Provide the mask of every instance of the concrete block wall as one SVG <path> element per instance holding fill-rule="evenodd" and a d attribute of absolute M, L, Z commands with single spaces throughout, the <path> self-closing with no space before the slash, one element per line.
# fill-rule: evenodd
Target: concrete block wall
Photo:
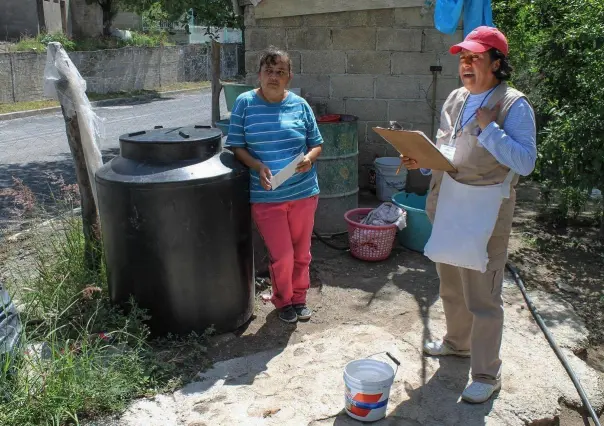
<path fill-rule="evenodd" d="M 157 89 L 173 83 L 182 82 L 206 81 L 210 79 L 210 71 L 209 48 L 204 45 L 187 45 L 158 48 L 128 48 L 87 52 L 70 52 L 69 56 L 87 83 L 87 92 L 92 93 L 107 93 Z M 46 55 L 33 53 L 9 53 L 0 55 L 0 103 L 40 100 L 44 99 L 43 84 Z M 242 50 L 242 45 L 224 44 L 222 48 L 222 79 L 229 79 L 241 74 L 239 57 Z"/>
<path fill-rule="evenodd" d="M 293 61 L 294 79 L 291 87 L 300 87 L 310 104 L 325 104 L 328 112 L 352 114 L 359 117 L 359 157 L 361 186 L 366 185 L 367 167 L 378 156 L 397 155 L 395 151 L 370 128 L 377 126 L 386 126 L 390 120 L 395 120 L 412 129 L 421 130 L 430 136 L 433 110 L 431 106 L 433 78 L 430 65 L 442 65 L 442 70 L 437 79 L 435 120 L 437 126 L 442 105 L 448 94 L 459 85 L 457 58 L 448 53 L 448 48 L 463 39 L 461 27 L 452 37 L 435 30 L 431 12 L 423 16 L 420 7 L 414 7 L 320 14 L 268 19 L 255 19 L 253 6 L 246 6 L 244 12 L 245 24 L 246 72 L 248 83 L 257 83 L 258 57 L 261 50 L 272 44 L 288 51 Z"/>

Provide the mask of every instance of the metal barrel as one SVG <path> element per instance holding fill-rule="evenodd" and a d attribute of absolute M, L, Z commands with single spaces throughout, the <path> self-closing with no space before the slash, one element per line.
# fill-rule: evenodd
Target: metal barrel
<path fill-rule="evenodd" d="M 347 226 L 343 216 L 347 211 L 358 207 L 358 117 L 350 115 L 341 115 L 340 121 L 334 122 L 317 123 L 324 141 L 322 153 L 316 162 L 320 193 L 318 207 L 315 218 L 315 230 L 321 234 L 331 234 L 347 231 Z"/>

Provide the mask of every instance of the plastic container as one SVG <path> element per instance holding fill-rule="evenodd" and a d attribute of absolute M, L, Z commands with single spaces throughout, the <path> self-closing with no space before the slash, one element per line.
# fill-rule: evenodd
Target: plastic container
<path fill-rule="evenodd" d="M 149 327 L 154 335 L 202 333 L 211 325 L 219 332 L 231 331 L 246 323 L 252 315 L 255 302 L 251 211 L 249 200 L 249 171 L 221 146 L 221 132 L 217 129 L 197 126 L 185 128 L 158 128 L 120 136 L 120 155 L 104 165 L 96 173 L 98 200 L 110 298 L 112 302 L 127 309 L 131 297 L 150 314 Z"/>
<path fill-rule="evenodd" d="M 373 209 L 369 208 L 359 208 L 348 211 L 344 217 L 348 225 L 348 230 L 349 244 L 351 255 L 359 259 L 367 261 L 379 261 L 387 259 L 391 253 L 396 234 L 397 228 L 395 224 L 384 226 L 379 226 L 360 224 L 361 220 L 369 214 Z"/>
<path fill-rule="evenodd" d="M 391 201 L 396 205 L 407 211 L 407 226 L 402 230 L 398 230 L 398 240 L 401 245 L 411 250 L 423 253 L 426 244 L 432 232 L 432 225 L 425 211 L 427 195 L 418 195 L 404 191 L 393 195 Z"/>
<path fill-rule="evenodd" d="M 227 111 L 231 112 L 235 101 L 237 97 L 241 94 L 254 89 L 255 87 L 254 85 L 250 85 L 237 83 L 233 83 L 223 82 L 222 84 L 226 103 Z"/>
<path fill-rule="evenodd" d="M 392 196 L 397 193 L 406 189 L 407 169 L 403 166 L 400 170 L 399 174 L 397 176 L 396 172 L 401 163 L 400 157 L 379 157 L 381 158 L 376 158 L 374 162 L 376 174 L 376 191 L 377 197 L 381 202 L 390 201 Z"/>
<path fill-rule="evenodd" d="M 390 365 L 382 361 L 367 358 L 353 361 L 347 364 L 344 370 L 345 398 L 345 411 L 351 417 L 362 422 L 373 422 L 381 419 L 385 417 L 391 388 L 395 378 L 396 372 Z M 387 354 L 397 365 L 397 371 L 400 363 L 389 354 Z"/>

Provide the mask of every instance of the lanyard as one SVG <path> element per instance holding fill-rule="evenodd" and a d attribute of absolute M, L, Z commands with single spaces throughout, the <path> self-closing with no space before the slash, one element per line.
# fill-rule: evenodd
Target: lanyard
<path fill-rule="evenodd" d="M 453 129 L 454 131 L 451 139 L 457 139 L 457 133 L 464 130 L 462 129 L 473 119 L 477 112 L 483 105 L 488 98 L 491 93 L 499 86 L 497 85 L 491 89 L 483 99 L 477 109 L 458 129 L 458 125 L 460 124 L 462 117 L 466 107 L 466 105 L 470 95 L 466 96 L 465 100 L 459 113 Z"/>

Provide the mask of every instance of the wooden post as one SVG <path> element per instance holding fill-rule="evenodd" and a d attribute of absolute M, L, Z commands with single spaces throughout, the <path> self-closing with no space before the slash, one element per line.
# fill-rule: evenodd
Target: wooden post
<path fill-rule="evenodd" d="M 211 110 L 212 116 L 212 127 L 216 127 L 216 122 L 220 120 L 220 94 L 222 87 L 220 82 L 221 68 L 221 44 L 212 37 L 211 54 L 212 54 L 211 61 L 211 76 L 212 98 Z"/>
<path fill-rule="evenodd" d="M 70 92 L 68 79 L 58 80 L 56 84 L 59 102 L 60 102 L 65 123 L 68 143 L 74 160 L 76 176 L 81 198 L 81 211 L 84 237 L 85 239 L 85 262 L 87 269 L 95 273 L 100 271 L 101 259 L 101 244 L 99 215 L 93 194 L 93 191 L 88 172 L 86 161 L 82 144 L 82 139 L 77 112 L 73 111 L 73 100 L 66 94 Z M 67 111 L 71 112 L 70 116 Z"/>

